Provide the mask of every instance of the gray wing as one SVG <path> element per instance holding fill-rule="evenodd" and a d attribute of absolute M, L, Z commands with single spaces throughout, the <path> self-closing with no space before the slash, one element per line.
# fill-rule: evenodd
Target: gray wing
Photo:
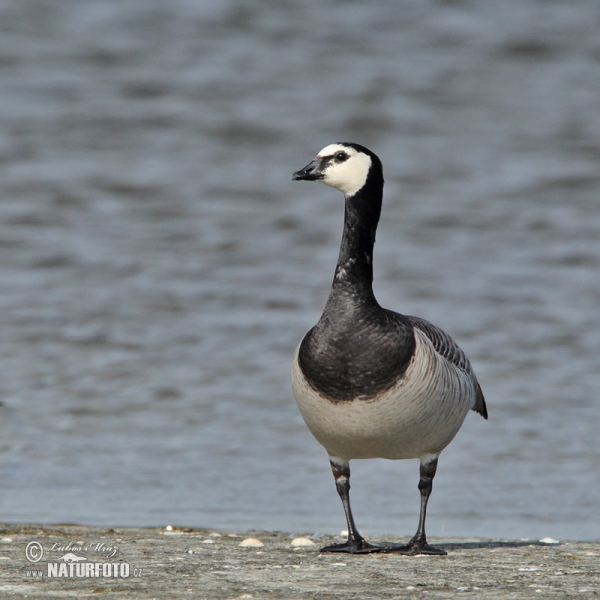
<path fill-rule="evenodd" d="M 425 320 L 417 317 L 407 316 L 407 318 L 413 326 L 418 329 L 429 338 L 437 353 L 469 375 L 473 382 L 476 394 L 475 404 L 473 410 L 480 414 L 483 418 L 488 419 L 487 409 L 483 393 L 469 360 L 463 351 L 446 332 L 436 326 Z"/>

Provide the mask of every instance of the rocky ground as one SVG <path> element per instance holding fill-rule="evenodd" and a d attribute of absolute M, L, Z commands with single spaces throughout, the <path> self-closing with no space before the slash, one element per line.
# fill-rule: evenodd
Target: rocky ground
<path fill-rule="evenodd" d="M 0 528 L 0 598 L 90 597 L 117 598 L 282 599 L 332 599 L 503 598 L 594 598 L 600 593 L 600 542 L 570 542 L 551 540 L 430 539 L 449 554 L 439 557 L 408 557 L 391 554 L 353 555 L 319 553 L 319 547 L 333 541 L 331 537 L 258 531 L 232 532 L 177 528 L 117 528 L 66 526 L 4 525 Z"/>

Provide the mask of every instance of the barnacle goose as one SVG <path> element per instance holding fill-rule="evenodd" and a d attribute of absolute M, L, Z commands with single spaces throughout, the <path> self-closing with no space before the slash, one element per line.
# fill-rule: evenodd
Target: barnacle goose
<path fill-rule="evenodd" d="M 345 219 L 340 251 L 330 294 L 320 320 L 303 338 L 294 356 L 292 370 L 293 392 L 301 413 L 311 433 L 326 449 L 347 520 L 348 538 L 346 542 L 325 547 L 322 551 L 358 553 L 379 552 L 398 552 L 404 554 L 447 554 L 444 550 L 432 547 L 427 543 L 425 529 L 426 510 L 440 453 L 452 441 L 470 409 L 487 419 L 487 410 L 482 391 L 467 357 L 449 335 L 424 319 L 400 314 L 382 308 L 375 299 L 372 287 L 374 241 L 381 210 L 384 182 L 380 158 L 365 147 L 352 143 L 337 143 L 325 147 L 307 166 L 293 174 L 293 180 L 320 181 L 343 192 L 345 197 Z M 421 497 L 420 517 L 416 535 L 405 545 L 391 544 L 377 545 L 367 542 L 359 533 L 354 522 L 349 499 L 350 460 L 367 458 L 420 459 L 420 478 L 418 486 Z"/>

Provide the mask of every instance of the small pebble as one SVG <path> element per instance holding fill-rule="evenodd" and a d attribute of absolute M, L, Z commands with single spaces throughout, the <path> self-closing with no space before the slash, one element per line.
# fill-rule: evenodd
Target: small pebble
<path fill-rule="evenodd" d="M 10 537 L 2 537 L 1 540 L 4 543 L 9 543 L 13 541 L 14 540 Z"/>
<path fill-rule="evenodd" d="M 255 538 L 247 538 L 243 540 L 239 543 L 240 548 L 241 547 L 263 547 L 264 543 L 261 541 Z"/>
<path fill-rule="evenodd" d="M 216 542 L 212 539 L 205 539 L 200 543 L 207 544 L 213 544 Z"/>
<path fill-rule="evenodd" d="M 293 547 L 305 547 L 316 546 L 315 542 L 305 537 L 297 537 L 292 540 L 291 545 Z"/>
<path fill-rule="evenodd" d="M 221 534 L 217 532 L 213 532 L 208 535 L 211 537 L 222 537 L 222 534 Z"/>

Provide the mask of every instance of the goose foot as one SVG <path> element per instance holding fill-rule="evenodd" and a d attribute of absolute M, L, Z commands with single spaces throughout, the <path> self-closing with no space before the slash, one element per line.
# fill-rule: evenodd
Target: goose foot
<path fill-rule="evenodd" d="M 392 544 L 381 550 L 387 553 L 397 553 L 410 556 L 421 555 L 448 555 L 445 550 L 431 546 L 425 541 L 415 541 L 411 540 L 407 545 L 400 545 Z"/>
<path fill-rule="evenodd" d="M 345 542 L 324 547 L 319 552 L 341 552 L 353 554 L 363 554 L 381 552 L 387 550 L 388 546 L 381 546 L 372 544 L 361 538 L 362 539 L 349 540 Z"/>

